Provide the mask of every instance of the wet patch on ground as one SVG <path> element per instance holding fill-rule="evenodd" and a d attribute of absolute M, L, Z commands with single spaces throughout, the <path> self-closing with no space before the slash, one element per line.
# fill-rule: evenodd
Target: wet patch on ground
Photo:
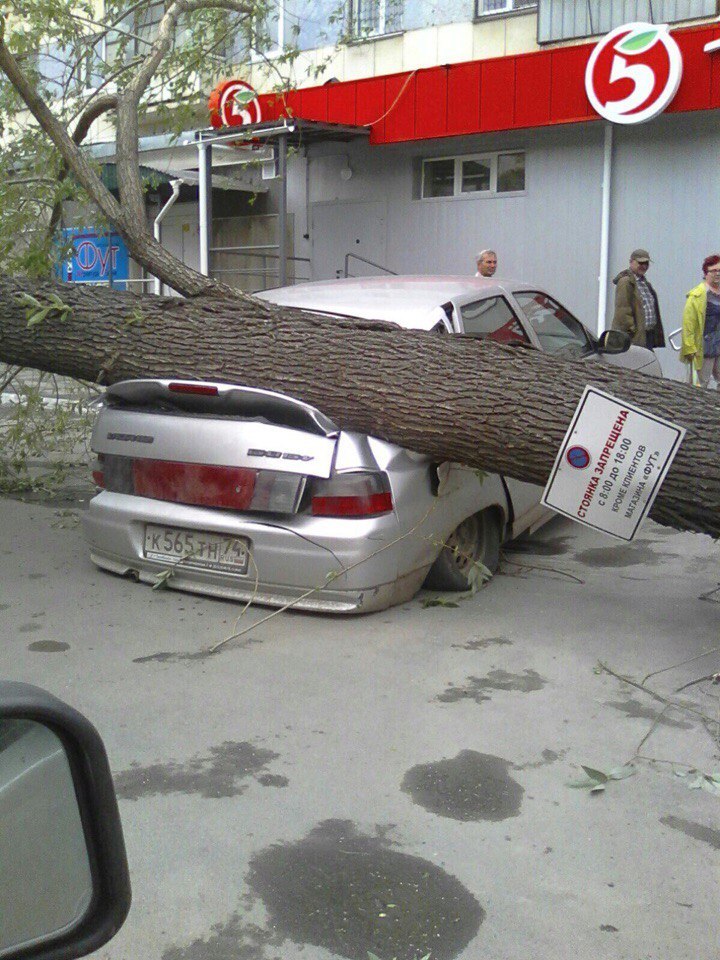
<path fill-rule="evenodd" d="M 162 953 L 162 960 L 281 960 L 280 956 L 273 948 L 279 947 L 285 939 L 254 924 L 243 923 L 240 913 L 233 913 L 226 922 L 213 925 L 207 938 L 194 940 L 186 946 L 173 946 Z"/>
<path fill-rule="evenodd" d="M 664 714 L 662 714 L 632 698 L 624 702 L 608 701 L 605 705 L 625 714 L 628 718 L 637 718 L 650 720 L 664 726 L 687 730 L 693 728 L 693 724 L 685 721 L 675 720 Z"/>
<path fill-rule="evenodd" d="M 466 699 L 471 699 L 478 703 L 492 699 L 486 691 L 515 691 L 525 693 L 537 691 L 543 688 L 547 682 L 535 670 L 527 669 L 521 674 L 513 674 L 501 669 L 490 670 L 486 677 L 478 677 L 468 676 L 465 686 L 456 686 L 451 683 L 445 691 L 437 696 L 438 701 L 450 703 Z"/>
<path fill-rule="evenodd" d="M 30 580 L 38 580 L 46 578 L 47 575 L 43 573 L 31 573 L 26 576 Z"/>
<path fill-rule="evenodd" d="M 715 849 L 720 850 L 720 830 L 708 827 L 701 824 L 676 817 L 668 814 L 667 816 L 660 818 L 660 823 L 670 828 L 681 832 L 691 838 L 706 843 Z"/>
<path fill-rule="evenodd" d="M 118 796 L 124 799 L 136 800 L 142 797 L 172 793 L 195 794 L 209 798 L 238 796 L 247 790 L 247 780 L 265 773 L 267 764 L 279 757 L 274 751 L 257 747 L 248 742 L 227 741 L 219 746 L 211 748 L 208 755 L 194 757 L 184 763 L 174 761 L 146 766 L 135 765 L 114 775 L 115 787 Z"/>
<path fill-rule="evenodd" d="M 507 772 L 514 766 L 508 761 L 496 756 L 465 750 L 452 759 L 446 759 L 413 767 L 406 773 L 400 788 L 411 797 L 414 803 L 439 816 L 462 821 L 490 821 L 495 822 L 519 816 L 524 790 Z"/>
<path fill-rule="evenodd" d="M 43 625 L 36 623 L 26 623 L 18 626 L 18 633 L 27 633 L 39 631 L 43 629 Z"/>
<path fill-rule="evenodd" d="M 0 611 L 3 611 L 9 609 L 11 605 L 6 603 L 0 603 Z"/>
<path fill-rule="evenodd" d="M 294 843 L 273 845 L 254 856 L 248 878 L 251 890 L 263 900 L 273 930 L 298 944 L 318 946 L 349 960 L 367 960 L 369 951 L 384 959 L 417 960 L 429 953 L 433 960 L 454 960 L 476 935 L 486 914 L 475 898 L 457 879 L 429 861 L 390 849 L 383 837 L 363 835 L 348 821 L 331 820 L 319 824 L 307 837 Z"/>
<path fill-rule="evenodd" d="M 226 649 L 241 649 L 254 644 L 259 644 L 263 641 L 253 638 L 246 638 L 237 642 L 232 642 L 214 651 L 207 649 L 191 652 L 161 652 L 133 659 L 133 663 L 143 664 L 148 663 L 175 663 L 207 660 L 220 654 Z"/>
<path fill-rule="evenodd" d="M 49 640 L 42 641 L 37 641 L 28 645 L 27 649 L 34 652 L 61 652 L 70 649 L 70 645 L 64 642 Z"/>
<path fill-rule="evenodd" d="M 654 567 L 669 559 L 677 558 L 679 554 L 668 552 L 654 552 L 650 545 L 655 541 L 645 540 L 639 540 L 628 546 L 593 548 L 582 551 L 575 555 L 576 560 L 594 568 L 608 568 L 634 566 L 640 565 Z"/>
<path fill-rule="evenodd" d="M 499 645 L 511 645 L 512 641 L 505 637 L 491 637 L 489 638 L 478 638 L 465 644 L 452 644 L 453 648 L 458 649 L 472 650 L 485 649 L 492 646 Z"/>
<path fill-rule="evenodd" d="M 556 751 L 549 749 L 543 749 L 540 760 L 523 764 L 516 764 L 512 766 L 514 770 L 519 771 L 529 769 L 537 769 L 552 764 L 565 757 L 569 750 L 565 749 L 560 751 Z"/>
<path fill-rule="evenodd" d="M 572 549 L 571 543 L 575 537 L 555 537 L 544 540 L 532 539 L 509 542 L 503 546 L 503 552 L 509 555 L 560 556 L 570 553 Z"/>

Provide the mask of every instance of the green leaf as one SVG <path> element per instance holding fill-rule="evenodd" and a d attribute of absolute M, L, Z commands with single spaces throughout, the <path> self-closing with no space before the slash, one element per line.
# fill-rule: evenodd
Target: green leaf
<path fill-rule="evenodd" d="M 581 764 L 581 768 L 591 780 L 593 780 L 599 783 L 606 783 L 610 777 L 603 772 Z"/>
<path fill-rule="evenodd" d="M 256 93 L 249 91 L 239 91 L 235 93 L 233 98 L 236 105 L 243 106 L 252 103 L 257 97 Z"/>
<path fill-rule="evenodd" d="M 637 772 L 636 768 L 631 764 L 626 764 L 625 766 L 611 770 L 608 775 L 608 779 L 613 780 L 623 780 L 636 774 Z"/>
<path fill-rule="evenodd" d="M 658 38 L 660 30 L 651 30 L 640 33 L 632 33 L 621 42 L 616 49 L 623 51 L 634 53 L 638 53 L 650 48 Z"/>
<path fill-rule="evenodd" d="M 606 790 L 606 783 L 597 783 L 590 789 L 590 793 L 598 793 L 602 792 Z"/>
<path fill-rule="evenodd" d="M 588 789 L 598 785 L 598 781 L 593 779 L 577 779 L 579 780 L 568 781 L 566 785 L 571 788 L 578 789 Z"/>
<path fill-rule="evenodd" d="M 174 570 L 169 569 L 157 574 L 156 581 L 152 586 L 152 590 L 157 590 L 165 588 L 169 579 L 174 575 Z"/>
<path fill-rule="evenodd" d="M 435 596 L 437 597 L 426 598 L 422 600 L 422 608 L 439 607 L 455 608 L 460 607 L 458 603 L 441 596 Z"/>

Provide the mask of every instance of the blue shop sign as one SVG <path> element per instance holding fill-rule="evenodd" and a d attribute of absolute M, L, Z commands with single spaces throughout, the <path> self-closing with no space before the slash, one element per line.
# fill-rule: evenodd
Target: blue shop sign
<path fill-rule="evenodd" d="M 72 248 L 62 265 L 61 272 L 62 280 L 66 282 L 81 282 L 108 283 L 120 289 L 126 289 L 126 282 L 129 277 L 129 253 L 124 241 L 117 233 L 103 233 L 84 228 L 68 228 L 63 231 L 64 241 L 72 241 Z"/>

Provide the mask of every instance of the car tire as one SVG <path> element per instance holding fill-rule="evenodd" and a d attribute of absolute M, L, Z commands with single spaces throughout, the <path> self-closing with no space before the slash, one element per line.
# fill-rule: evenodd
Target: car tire
<path fill-rule="evenodd" d="M 466 519 L 446 538 L 444 546 L 427 575 L 423 587 L 427 589 L 452 592 L 468 591 L 481 582 L 471 576 L 473 563 L 480 562 L 494 575 L 499 564 L 502 535 L 501 521 L 497 512 L 491 509 L 487 509 Z"/>

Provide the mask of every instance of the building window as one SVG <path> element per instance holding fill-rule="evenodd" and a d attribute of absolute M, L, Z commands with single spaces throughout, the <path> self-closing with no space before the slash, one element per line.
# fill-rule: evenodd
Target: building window
<path fill-rule="evenodd" d="M 403 0 L 350 0 L 350 25 L 352 37 L 359 38 L 380 36 L 398 32 L 402 30 Z"/>
<path fill-rule="evenodd" d="M 539 0 L 476 0 L 476 16 L 508 13 L 529 8 L 537 7 Z"/>
<path fill-rule="evenodd" d="M 80 95 L 98 87 L 102 81 L 102 71 L 104 44 L 102 39 L 94 42 L 91 34 L 82 43 L 75 46 L 67 46 L 57 43 L 44 46 L 34 57 L 34 65 L 48 95 L 52 99 L 60 100 L 67 96 Z"/>
<path fill-rule="evenodd" d="M 165 12 L 164 0 L 154 0 L 152 2 L 126 14 L 116 27 L 108 32 L 107 45 L 107 63 L 127 63 L 140 56 L 146 57 L 156 36 L 159 24 Z"/>
<path fill-rule="evenodd" d="M 509 152 L 429 159 L 422 161 L 421 197 L 425 199 L 462 196 L 491 196 L 524 192 L 525 188 L 525 152 Z"/>
<path fill-rule="evenodd" d="M 716 16 L 719 11 L 716 0 L 625 0 L 611 3 L 606 0 L 538 0 L 538 42 L 546 43 L 582 37 L 602 35 L 623 24 L 632 22 L 673 23 Z"/>

